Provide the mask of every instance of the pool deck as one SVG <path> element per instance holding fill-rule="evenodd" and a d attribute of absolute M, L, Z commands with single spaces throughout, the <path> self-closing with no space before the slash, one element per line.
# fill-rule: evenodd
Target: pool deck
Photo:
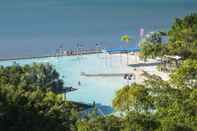
<path fill-rule="evenodd" d="M 146 61 L 140 60 L 139 56 L 137 55 L 139 54 L 129 54 L 127 57 L 127 54 L 122 54 L 121 57 L 124 57 L 122 58 L 127 59 L 129 56 L 129 58 L 127 66 L 130 67 L 130 72 L 134 74 L 135 78 L 134 82 L 141 84 L 145 83 L 144 82 L 144 80 L 148 79 L 144 76 L 144 72 L 146 72 L 152 75 L 156 75 L 160 77 L 164 80 L 165 80 L 165 81 L 170 79 L 169 75 L 171 74 L 168 73 L 159 71 L 157 68 L 157 65 L 161 64 L 159 63 L 161 62 L 155 59 L 149 59 Z M 117 54 L 113 54 L 117 56 L 119 55 Z"/>

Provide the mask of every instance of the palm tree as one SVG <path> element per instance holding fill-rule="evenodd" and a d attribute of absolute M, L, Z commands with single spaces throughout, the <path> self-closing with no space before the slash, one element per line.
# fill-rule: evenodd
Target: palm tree
<path fill-rule="evenodd" d="M 119 111 L 128 111 L 128 112 L 132 110 L 139 111 L 146 111 L 150 108 L 151 102 L 150 104 L 148 98 L 149 98 L 147 90 L 143 85 L 140 85 L 135 83 L 129 86 L 130 85 L 128 85 L 117 91 L 116 96 L 113 100 L 112 105 L 114 108 L 115 109 Z"/>
<path fill-rule="evenodd" d="M 129 110 L 129 101 L 130 103 L 129 92 L 130 88 L 128 84 L 127 86 L 126 86 L 120 90 L 119 89 L 116 93 L 116 96 L 113 100 L 112 102 L 112 106 L 117 110 L 118 110 L 122 111 L 126 109 L 128 112 Z"/>
<path fill-rule="evenodd" d="M 121 41 L 126 42 L 124 43 L 129 43 L 130 40 L 131 42 L 131 37 L 130 39 L 129 35 L 124 35 L 122 36 L 121 37 Z M 129 62 L 128 54 L 128 50 L 127 53 L 127 65 L 129 64 L 128 60 Z"/>

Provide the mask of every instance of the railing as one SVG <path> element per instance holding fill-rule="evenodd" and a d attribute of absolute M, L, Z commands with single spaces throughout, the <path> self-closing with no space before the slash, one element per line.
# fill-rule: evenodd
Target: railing
<path fill-rule="evenodd" d="M 81 49 L 77 50 L 64 50 L 60 52 L 56 52 L 56 55 L 54 56 L 70 56 L 81 55 L 94 54 L 98 53 L 102 53 L 102 49 L 98 48 L 100 49 L 85 49 L 81 50 L 83 49 L 79 50 Z"/>
<path fill-rule="evenodd" d="M 61 52 L 56 52 L 55 54 L 51 55 L 35 56 L 20 57 L 10 58 L 0 58 L 0 61 L 4 61 L 15 60 L 32 59 L 46 58 L 53 57 L 69 56 L 83 55 L 94 54 L 98 53 L 102 53 L 102 49 L 85 49 L 81 50 L 65 50 Z"/>

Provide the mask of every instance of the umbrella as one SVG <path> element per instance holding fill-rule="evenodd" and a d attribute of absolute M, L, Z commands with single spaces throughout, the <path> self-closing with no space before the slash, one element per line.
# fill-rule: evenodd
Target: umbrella
<path fill-rule="evenodd" d="M 127 43 L 131 40 L 130 36 L 128 35 L 122 35 L 121 37 L 121 41 L 123 41 Z M 127 66 L 128 64 L 128 51 L 127 53 Z"/>
<path fill-rule="evenodd" d="M 128 36 L 130 35 L 122 35 L 121 37 L 121 41 L 123 41 L 127 43 L 132 39 Z"/>

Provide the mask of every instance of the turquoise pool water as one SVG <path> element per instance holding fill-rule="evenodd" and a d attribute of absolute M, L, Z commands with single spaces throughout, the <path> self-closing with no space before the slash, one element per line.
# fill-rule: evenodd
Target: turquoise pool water
<path fill-rule="evenodd" d="M 111 106 L 112 99 L 114 98 L 115 94 L 116 91 L 126 84 L 126 81 L 121 77 L 89 77 L 81 76 L 81 72 L 90 73 L 124 73 L 130 67 L 127 67 L 125 63 L 125 59 L 121 58 L 121 60 L 119 56 L 111 56 L 103 54 L 92 54 L 94 55 L 74 56 L 56 57 L 46 58 L 34 59 L 18 60 L 16 61 L 17 63 L 22 65 L 27 64 L 31 64 L 34 62 L 40 63 L 44 63 L 48 62 L 51 63 L 60 74 L 60 76 L 64 81 L 65 86 L 74 86 L 72 87 L 79 89 L 75 91 L 70 93 L 66 93 L 66 98 L 70 100 L 87 103 L 93 103 L 93 100 L 94 101 L 99 104 Z M 4 61 L 0 62 L 0 65 L 8 66 L 13 64 L 14 60 L 9 60 L 11 61 Z M 78 83 L 80 81 L 81 85 L 79 87 Z"/>

